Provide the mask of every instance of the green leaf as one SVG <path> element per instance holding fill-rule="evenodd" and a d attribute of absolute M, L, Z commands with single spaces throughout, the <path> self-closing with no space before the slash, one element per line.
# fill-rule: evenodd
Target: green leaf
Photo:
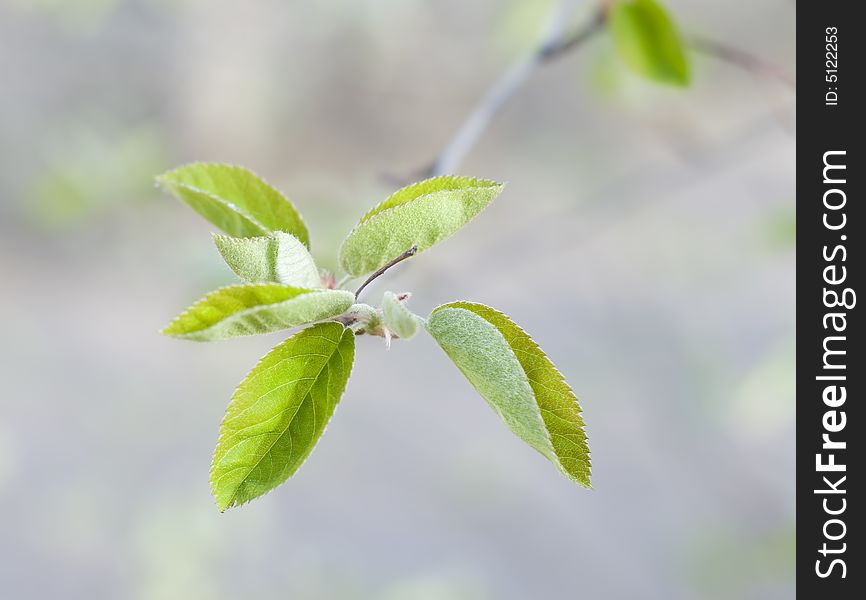
<path fill-rule="evenodd" d="M 190 307 L 162 331 L 166 335 L 199 341 L 214 341 L 240 336 L 273 332 L 333 317 L 341 314 L 353 304 L 354 294 L 341 290 L 310 290 L 275 284 L 251 284 L 225 287 L 210 293 Z"/>
<path fill-rule="evenodd" d="M 393 292 L 386 291 L 383 297 L 382 306 L 383 321 L 388 329 L 401 339 L 409 339 L 416 334 L 418 326 L 418 317 L 408 310 L 404 304 L 405 300 L 401 301 Z"/>
<path fill-rule="evenodd" d="M 281 193 L 255 174 L 243 167 L 213 163 L 193 163 L 163 174 L 157 178 L 157 183 L 166 191 L 184 202 L 213 224 L 230 235 L 237 237 L 253 237 L 266 235 L 275 231 L 282 231 L 296 236 L 305 246 L 309 247 L 309 237 L 307 229 L 298 211 Z"/>
<path fill-rule="evenodd" d="M 591 462 L 580 407 L 574 394 L 554 365 L 528 335 L 505 315 L 484 305 L 466 302 L 453 302 L 434 309 L 427 323 L 427 329 L 479 393 L 501 417 L 511 431 L 550 460 L 568 477 L 586 487 L 590 487 Z"/>
<path fill-rule="evenodd" d="M 213 234 L 214 242 L 219 252 L 232 271 L 245 281 L 252 283 L 269 282 L 278 282 L 276 271 L 277 240 L 271 236 L 265 236 L 242 238 L 234 237 L 218 234 Z"/>
<path fill-rule="evenodd" d="M 295 237 L 278 231 L 275 235 L 277 242 L 276 265 L 275 269 L 278 281 L 287 285 L 310 288 L 321 287 L 322 278 L 313 258 L 305 245 Z"/>
<path fill-rule="evenodd" d="M 366 214 L 345 240 L 340 250 L 340 263 L 347 273 L 353 276 L 360 276 L 380 268 L 414 245 L 419 253 L 450 236 L 466 224 L 483 209 L 501 192 L 503 185 L 492 181 L 452 176 L 443 176 L 430 179 L 401 189 Z"/>
<path fill-rule="evenodd" d="M 223 421 L 211 469 L 211 489 L 220 511 L 243 504 L 272 490 L 293 475 L 307 458 L 322 435 L 343 393 L 351 371 L 354 357 L 354 334 L 338 322 L 319 323 L 299 332 L 274 348 L 255 366 L 235 391 Z"/>
<path fill-rule="evenodd" d="M 262 282 L 276 282 L 296 287 L 307 288 L 321 288 L 321 278 L 314 260 L 305 246 L 292 235 L 281 232 L 276 232 L 270 236 L 243 238 L 214 234 L 214 241 L 220 253 L 228 265 L 239 277 L 251 283 Z"/>
<path fill-rule="evenodd" d="M 657 82 L 681 86 L 689 85 L 690 71 L 684 45 L 674 22 L 664 8 L 654 0 L 621 0 L 614 3 L 608 18 L 608 27 L 619 55 L 628 66 L 637 73 Z"/>

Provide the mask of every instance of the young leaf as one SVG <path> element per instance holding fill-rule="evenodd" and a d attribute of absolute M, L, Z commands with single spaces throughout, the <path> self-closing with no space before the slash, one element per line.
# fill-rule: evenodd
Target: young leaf
<path fill-rule="evenodd" d="M 166 335 L 199 341 L 212 341 L 247 335 L 273 332 L 337 316 L 347 310 L 355 299 L 351 292 L 340 290 L 310 290 L 275 284 L 251 284 L 225 287 L 210 293 L 190 307 L 162 331 Z"/>
<path fill-rule="evenodd" d="M 484 305 L 466 302 L 453 302 L 434 309 L 427 322 L 427 329 L 479 393 L 501 417 L 511 431 L 550 460 L 568 477 L 586 487 L 590 487 L 591 462 L 580 407 L 574 394 L 557 369 L 531 338 L 505 315 Z"/>
<path fill-rule="evenodd" d="M 466 224 L 483 209 L 501 192 L 503 185 L 492 181 L 452 176 L 443 176 L 430 179 L 401 189 L 366 214 L 343 242 L 340 252 L 340 263 L 347 273 L 353 276 L 360 276 L 371 272 L 385 265 L 415 244 L 419 253 L 450 236 Z"/>
<path fill-rule="evenodd" d="M 249 283 L 274 282 L 301 288 L 321 288 L 321 278 L 314 260 L 305 246 L 292 235 L 281 232 L 276 232 L 270 236 L 243 238 L 214 234 L 214 242 L 228 266 L 241 278 Z"/>
<path fill-rule="evenodd" d="M 321 287 L 322 282 L 321 276 L 313 258 L 306 246 L 294 236 L 277 231 L 274 235 L 277 241 L 275 270 L 278 281 L 284 284 L 298 287 L 313 288 Z"/>
<path fill-rule="evenodd" d="M 219 252 L 232 271 L 245 281 L 250 283 L 273 282 L 279 282 L 276 271 L 277 242 L 275 237 L 265 236 L 241 238 L 218 234 L 213 234 L 214 242 Z M 312 286 L 298 286 L 302 287 L 314 287 Z"/>
<path fill-rule="evenodd" d="M 338 323 L 330 322 L 314 325 L 294 335 L 271 350 L 253 369 L 235 391 L 224 418 L 211 469 L 211 489 L 220 511 L 243 504 L 272 490 L 293 475 L 309 455 L 323 433 L 343 393 L 352 368 L 354 353 L 354 336 L 351 330 Z"/>
<path fill-rule="evenodd" d="M 639 74 L 661 83 L 683 86 L 688 85 L 690 77 L 689 66 L 684 46 L 675 24 L 665 9 L 654 0 L 618 0 L 613 4 L 608 19 L 608 25 L 616 48 L 620 56 L 629 67 Z"/>
<path fill-rule="evenodd" d="M 418 325 L 418 318 L 410 311 L 406 307 L 404 301 L 400 301 L 397 296 L 392 292 L 386 291 L 383 297 L 382 306 L 383 321 L 387 328 L 401 339 L 409 339 L 416 334 Z"/>
<path fill-rule="evenodd" d="M 309 237 L 307 229 L 298 211 L 281 193 L 252 172 L 242 167 L 213 163 L 193 163 L 168 172 L 158 177 L 157 182 L 163 189 L 184 202 L 209 221 L 230 235 L 237 237 L 251 237 L 262 236 L 275 231 L 282 231 L 296 236 L 305 246 L 309 247 Z"/>

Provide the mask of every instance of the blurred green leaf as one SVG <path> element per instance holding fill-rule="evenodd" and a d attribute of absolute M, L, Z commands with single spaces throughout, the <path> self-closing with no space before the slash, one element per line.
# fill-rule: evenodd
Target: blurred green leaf
<path fill-rule="evenodd" d="M 401 339 L 410 339 L 416 334 L 418 326 L 418 317 L 408 310 L 404 304 L 405 300 L 401 301 L 396 294 L 387 290 L 383 296 L 382 305 L 383 320 L 387 328 Z"/>
<path fill-rule="evenodd" d="M 257 364 L 236 390 L 224 418 L 211 470 L 211 488 L 220 511 L 243 504 L 275 488 L 294 474 L 311 452 L 324 431 L 343 393 L 350 374 L 354 357 L 354 336 L 351 330 L 338 323 L 330 322 L 311 326 L 278 345 Z"/>
<path fill-rule="evenodd" d="M 450 176 L 441 176 L 408 186 L 398 191 L 368 212 L 343 242 L 340 252 L 340 263 L 347 273 L 354 276 L 360 276 L 380 268 L 414 245 L 421 252 L 452 235 L 486 207 L 503 190 L 503 184 L 487 180 Z"/>
<path fill-rule="evenodd" d="M 750 527 L 746 532 L 738 528 L 739 523 L 720 523 L 714 520 L 712 529 L 696 530 L 694 538 L 685 550 L 685 568 L 696 589 L 695 596 L 709 600 L 756 597 L 754 590 L 778 589 L 785 585 L 792 585 L 795 572 L 796 550 L 796 529 L 794 519 L 774 524 L 764 524 L 759 528 Z"/>
<path fill-rule="evenodd" d="M 355 299 L 351 292 L 340 290 L 310 290 L 275 284 L 251 284 L 224 287 L 208 294 L 185 311 L 163 330 L 164 334 L 180 338 L 201 341 L 215 341 L 241 336 L 274 332 L 336 316 L 347 310 Z"/>
<path fill-rule="evenodd" d="M 497 3 L 498 7 L 495 26 L 495 34 L 498 45 L 510 55 L 520 52 L 527 52 L 538 44 L 557 4 L 556 0 L 508 0 Z"/>
<path fill-rule="evenodd" d="M 24 196 L 21 208 L 32 223 L 40 228 L 52 230 L 76 227 L 117 207 L 140 201 L 149 201 L 152 195 L 151 179 L 153 172 L 161 168 L 165 161 L 165 143 L 158 129 L 148 125 L 144 125 L 119 131 L 109 123 L 98 122 L 94 124 L 72 126 L 60 125 L 58 131 L 42 143 L 45 149 L 45 165 L 33 180 Z"/>
<path fill-rule="evenodd" d="M 779 250 L 794 249 L 796 241 L 796 212 L 790 207 L 786 207 L 770 214 L 767 218 L 760 222 L 760 234 L 769 247 L 775 250 Z"/>
<path fill-rule="evenodd" d="M 687 86 L 690 79 L 689 66 L 684 46 L 675 24 L 665 9 L 654 0 L 621 0 L 614 3 L 608 17 L 608 27 L 617 50 L 623 61 L 637 73 L 657 82 L 680 86 Z"/>
<path fill-rule="evenodd" d="M 307 229 L 298 211 L 281 193 L 248 169 L 237 166 L 213 163 L 194 163 L 173 170 L 158 177 L 157 182 L 165 190 L 187 204 L 206 219 L 230 235 L 237 237 L 253 237 L 265 235 L 277 231 L 283 231 L 296 237 L 309 248 L 309 237 Z"/>
<path fill-rule="evenodd" d="M 19 10 L 31 12 L 48 18 L 64 28 L 73 31 L 90 32 L 104 26 L 111 16 L 122 4 L 122 0 L 9 0 L 10 6 Z"/>
<path fill-rule="evenodd" d="M 426 324 L 430 333 L 479 393 L 501 417 L 511 431 L 551 461 L 569 478 L 586 487 L 590 487 L 591 463 L 580 407 L 576 397 L 555 366 L 528 335 L 505 315 L 484 305 L 466 302 L 453 302 L 434 309 Z"/>
<path fill-rule="evenodd" d="M 321 278 L 314 261 L 306 247 L 292 235 L 281 232 L 276 232 L 270 236 L 239 238 L 214 233 L 214 242 L 228 266 L 241 278 L 249 283 L 274 282 L 301 288 L 321 288 Z"/>

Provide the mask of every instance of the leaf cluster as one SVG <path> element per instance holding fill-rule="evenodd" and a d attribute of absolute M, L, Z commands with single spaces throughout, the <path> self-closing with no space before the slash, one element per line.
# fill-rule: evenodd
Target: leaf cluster
<path fill-rule="evenodd" d="M 224 232 L 212 237 L 219 253 L 241 282 L 208 293 L 171 322 L 162 333 L 187 340 L 212 341 L 305 327 L 271 349 L 239 384 L 227 408 L 211 466 L 211 489 L 220 511 L 245 503 L 274 489 L 297 471 L 321 437 L 342 396 L 352 369 L 357 335 L 382 336 L 390 346 L 391 339 L 408 340 L 425 329 L 513 433 L 550 460 L 565 475 L 583 486 L 590 487 L 590 457 L 580 408 L 574 393 L 535 342 L 505 315 L 489 307 L 469 302 L 454 302 L 435 308 L 426 320 L 408 309 L 409 293 L 385 292 L 379 307 L 359 302 L 354 292 L 336 288 L 333 275 L 319 270 L 310 251 L 310 236 L 300 213 L 285 196 L 249 170 L 224 164 L 196 163 L 173 170 L 157 178 L 158 184 Z M 338 261 L 350 279 L 379 273 L 397 261 L 429 249 L 467 224 L 499 195 L 504 185 L 486 180 L 443 175 L 401 189 L 367 212 L 342 243 Z"/>

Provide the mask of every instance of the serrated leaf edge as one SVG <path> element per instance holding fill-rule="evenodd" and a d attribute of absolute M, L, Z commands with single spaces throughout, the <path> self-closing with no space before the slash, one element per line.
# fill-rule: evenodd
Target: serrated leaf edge
<path fill-rule="evenodd" d="M 243 171 L 259 179 L 274 191 L 286 202 L 291 206 L 303 227 L 308 239 L 306 243 L 298 238 L 309 250 L 312 242 L 309 230 L 301 212 L 295 205 L 283 192 L 264 177 L 247 167 L 231 163 L 217 161 L 213 162 L 205 161 L 193 161 L 176 167 L 160 175 L 155 178 L 158 187 L 164 191 L 170 193 L 166 186 L 178 185 L 195 192 L 201 193 L 219 202 L 242 216 L 261 229 L 264 236 L 274 231 L 262 224 L 232 203 L 227 201 L 212 193 L 188 184 L 168 181 L 168 177 L 174 173 L 190 167 L 210 166 L 223 167 Z M 291 232 L 284 232 L 293 235 Z"/>
<path fill-rule="evenodd" d="M 538 350 L 547 360 L 552 368 L 557 378 L 568 390 L 576 400 L 577 396 L 571 386 L 553 362 L 530 335 L 518 324 L 505 313 L 497 309 L 481 303 L 466 301 L 453 301 L 435 307 L 430 313 L 430 317 L 439 310 L 445 308 L 461 308 L 465 310 L 470 310 L 459 305 L 476 305 L 488 310 L 504 318 L 514 325 L 527 339 L 533 348 Z M 555 452 L 557 466 L 562 473 L 572 480 L 588 489 L 592 489 L 591 480 L 591 452 L 587 443 L 586 461 L 588 473 L 586 482 L 579 479 L 567 471 L 562 465 L 558 456 Z M 506 340 L 507 346 L 510 348 L 528 381 L 529 377 L 511 345 Z M 501 330 L 493 323 L 478 314 L 473 313 L 489 323 L 505 338 Z M 583 420 L 581 417 L 579 429 L 583 432 L 584 438 L 588 440 Z M 545 423 L 545 433 L 553 450 L 553 443 L 549 432 Z M 577 399 L 575 403 L 579 415 L 583 414 L 583 409 Z M 536 399 L 536 404 L 540 415 L 542 410 Z"/>
<path fill-rule="evenodd" d="M 485 189 L 495 187 L 504 188 L 505 184 L 497 181 L 466 176 L 452 175 L 440 175 L 422 180 L 408 185 L 395 191 L 385 199 L 365 213 L 356 226 L 356 228 L 378 213 L 398 207 L 420 199 L 431 194 L 450 191 L 478 189 Z M 413 196 L 398 204 L 386 208 L 382 208 L 390 200 L 395 196 L 402 193 L 407 193 L 414 188 L 420 188 L 425 185 L 441 180 L 476 183 L 485 185 L 472 185 L 465 187 L 444 188 Z"/>
<path fill-rule="evenodd" d="M 224 508 L 220 507 L 216 500 L 216 495 L 213 486 L 213 480 L 215 465 L 216 454 L 219 447 L 219 438 L 212 454 L 208 480 L 212 496 L 219 511 L 223 513 L 227 510 L 245 505 L 252 501 L 266 496 L 280 487 L 282 483 L 275 486 L 263 493 L 259 495 L 239 503 L 235 503 L 234 499 Z M 322 322 L 310 324 L 279 343 L 262 356 L 241 380 L 232 395 L 232 400 L 239 386 L 251 376 L 254 371 L 256 371 L 261 364 L 276 348 L 295 335 L 316 325 L 322 324 Z M 349 328 L 336 321 L 331 321 L 336 325 L 342 326 L 343 330 L 337 343 L 337 352 L 347 332 L 352 336 L 354 345 L 354 332 Z M 238 410 L 232 410 L 231 399 L 220 423 L 219 431 L 222 432 L 223 423 L 230 417 L 235 415 Z M 354 355 L 353 360 L 349 365 L 346 377 L 346 387 L 354 367 Z M 312 453 L 311 451 L 301 462 L 295 471 L 290 477 L 294 476 L 307 461 Z M 330 419 L 321 432 L 319 440 L 324 437 L 330 424 Z M 324 366 L 316 376 L 316 379 L 320 376 L 325 367 Z M 342 399 L 342 394 L 337 403 Z M 345 395 L 345 386 L 343 392 Z"/>
<path fill-rule="evenodd" d="M 195 334 L 200 334 L 220 324 L 222 320 L 206 328 L 185 334 L 175 334 L 168 331 L 174 324 L 190 313 L 200 304 L 206 301 L 208 297 L 228 289 L 240 287 L 248 288 L 255 287 L 279 287 L 302 291 L 302 293 L 282 301 L 266 304 L 259 304 L 230 314 L 225 318 L 241 316 L 245 316 L 249 313 L 264 307 L 275 307 L 290 302 L 303 295 L 310 294 L 329 294 L 342 292 L 354 298 L 353 294 L 345 290 L 317 289 L 300 288 L 274 282 L 263 282 L 257 283 L 231 284 L 217 288 L 206 294 L 188 307 L 160 331 L 161 334 L 179 339 L 190 339 L 198 341 L 188 336 Z M 301 324 L 296 327 L 305 326 L 327 321 L 327 318 L 316 322 Z"/>
<path fill-rule="evenodd" d="M 345 267 L 342 260 L 344 247 L 346 243 L 362 226 L 382 218 L 392 211 L 396 211 L 411 204 L 422 200 L 434 194 L 450 190 L 438 190 L 413 198 L 406 202 L 375 212 L 372 210 L 357 224 L 353 228 L 346 236 L 341 243 L 337 254 L 339 266 L 345 271 Z M 499 195 L 505 187 L 506 183 L 495 182 L 491 180 L 487 180 L 479 179 L 479 181 L 489 181 L 496 185 L 490 186 L 479 186 L 475 187 L 459 188 L 459 190 L 475 190 L 488 189 L 491 187 L 499 187 Z M 461 228 L 472 222 L 482 213 L 487 209 L 492 202 L 492 198 L 485 206 L 469 219 L 466 222 Z M 432 248 L 432 246 L 424 249 L 418 249 L 416 254 L 420 254 Z M 457 233 L 456 231 L 445 237 L 442 241 L 451 237 Z M 352 276 L 360 278 L 363 274 Z M 465 178 L 468 179 L 478 179 L 476 178 Z M 423 181 L 415 185 L 420 185 Z"/>

